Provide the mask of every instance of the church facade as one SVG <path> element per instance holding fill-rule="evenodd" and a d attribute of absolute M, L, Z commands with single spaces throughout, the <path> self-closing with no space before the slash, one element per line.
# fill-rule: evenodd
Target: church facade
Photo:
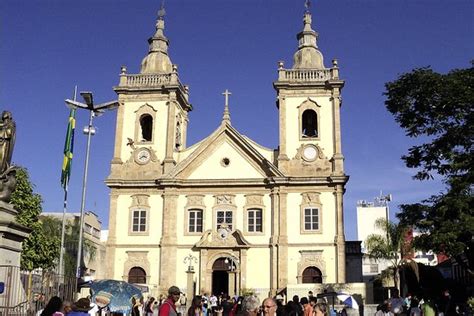
<path fill-rule="evenodd" d="M 344 173 L 340 126 L 341 90 L 345 82 L 340 79 L 337 61 L 333 60 L 331 68 L 326 68 L 317 45 L 318 34 L 311 27 L 311 13 L 305 12 L 303 30 L 297 34 L 298 44 L 291 69 L 279 63 L 277 79 L 274 83 L 279 121 L 279 148 L 267 148 L 242 135 L 231 124 L 227 98 L 221 123 L 210 136 L 191 146 L 186 146 L 188 114 L 192 109 L 187 87 L 181 83 L 177 68 L 168 56 L 168 40 L 164 33 L 164 19 L 161 15 L 156 22 L 156 33 L 149 40 L 149 54 L 142 60 L 140 74 L 129 74 L 123 66 L 118 87 L 114 87 L 120 103 L 117 115 L 114 155 L 111 164 L 111 172 L 106 182 L 111 191 L 110 200 L 109 235 L 107 245 L 107 277 L 148 285 L 154 295 L 162 293 L 173 284 L 183 289 L 193 287 L 197 293 L 239 293 L 245 289 L 259 289 L 265 294 L 274 294 L 285 288 L 307 283 L 345 283 L 345 247 L 343 217 L 343 193 L 348 177 Z"/>

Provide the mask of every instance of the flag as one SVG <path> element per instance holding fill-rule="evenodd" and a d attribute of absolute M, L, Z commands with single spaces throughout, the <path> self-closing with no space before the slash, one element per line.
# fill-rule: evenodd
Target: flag
<path fill-rule="evenodd" d="M 74 135 L 75 127 L 75 109 L 71 109 L 70 112 L 69 119 L 66 136 L 64 148 L 64 155 L 62 168 L 61 179 L 61 185 L 65 190 L 69 180 L 71 171 L 73 154 Z"/>

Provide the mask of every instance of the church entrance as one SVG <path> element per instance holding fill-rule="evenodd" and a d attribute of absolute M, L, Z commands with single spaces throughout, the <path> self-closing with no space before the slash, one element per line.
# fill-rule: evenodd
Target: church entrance
<path fill-rule="evenodd" d="M 228 291 L 229 280 L 227 271 L 213 271 L 212 276 L 212 291 L 216 296 L 222 293 L 227 293 Z"/>
<path fill-rule="evenodd" d="M 229 272 L 232 268 L 227 258 L 219 258 L 214 262 L 212 270 L 213 270 L 212 275 L 212 293 L 216 295 L 223 293 L 232 295 L 234 293 L 229 293 Z"/>

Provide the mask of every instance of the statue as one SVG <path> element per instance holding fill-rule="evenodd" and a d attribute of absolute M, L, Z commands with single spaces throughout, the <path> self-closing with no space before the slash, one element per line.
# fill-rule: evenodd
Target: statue
<path fill-rule="evenodd" d="M 9 202 L 11 193 L 14 189 L 16 182 L 15 176 L 16 172 L 16 168 L 11 166 L 12 153 L 15 141 L 15 136 L 16 126 L 14 121 L 13 121 L 11 112 L 7 111 L 3 111 L 0 123 L 0 201 Z"/>

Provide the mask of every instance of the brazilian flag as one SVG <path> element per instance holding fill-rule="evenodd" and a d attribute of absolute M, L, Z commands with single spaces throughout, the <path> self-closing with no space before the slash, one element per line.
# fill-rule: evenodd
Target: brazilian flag
<path fill-rule="evenodd" d="M 70 112 L 69 119 L 66 136 L 64 148 L 64 155 L 62 168 L 61 179 L 61 184 L 64 189 L 66 189 L 70 177 L 72 164 L 73 152 L 74 137 L 75 125 L 75 115 L 76 109 L 71 109 Z"/>

